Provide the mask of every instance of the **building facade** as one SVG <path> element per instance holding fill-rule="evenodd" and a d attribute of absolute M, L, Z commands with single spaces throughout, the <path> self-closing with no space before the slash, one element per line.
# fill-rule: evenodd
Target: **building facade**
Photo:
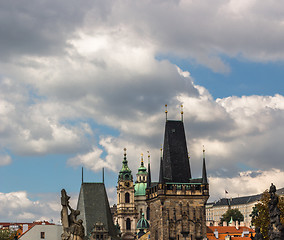
<path fill-rule="evenodd" d="M 223 198 L 215 202 L 213 202 L 206 204 L 206 217 L 207 225 L 217 225 L 219 224 L 223 214 L 229 209 L 237 209 L 243 214 L 244 218 L 243 224 L 248 227 L 251 226 L 251 219 L 250 215 L 252 212 L 253 208 L 258 202 L 261 198 L 262 194 L 256 194 L 258 195 L 253 195 L 241 197 L 233 198 Z M 283 188 L 276 190 L 276 194 L 278 194 L 280 198 L 284 196 L 284 188 Z"/>
<path fill-rule="evenodd" d="M 209 185 L 207 179 L 205 160 L 205 154 L 203 158 L 203 163 L 202 178 L 192 179 L 191 174 L 183 121 L 172 121 L 166 120 L 163 150 L 160 160 L 160 167 L 159 182 L 155 183 L 150 181 L 150 173 L 146 193 L 147 204 L 150 210 L 150 230 L 151 240 L 187 239 L 196 240 L 206 238 L 206 228 L 205 205 L 209 196 Z"/>

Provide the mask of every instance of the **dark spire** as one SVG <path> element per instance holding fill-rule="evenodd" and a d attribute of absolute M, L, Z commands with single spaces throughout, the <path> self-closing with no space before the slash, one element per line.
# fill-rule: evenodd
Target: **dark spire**
<path fill-rule="evenodd" d="M 84 183 L 83 174 L 83 166 L 82 169 L 82 185 Z"/>
<path fill-rule="evenodd" d="M 147 188 L 150 188 L 151 186 L 151 178 L 150 163 L 150 155 L 148 150 L 148 169 L 147 184 Z"/>
<path fill-rule="evenodd" d="M 163 177 L 166 182 L 189 183 L 191 176 L 190 163 L 189 165 L 187 146 L 184 127 L 183 122 L 179 121 L 167 120 L 165 127 L 164 143 L 163 150 L 163 157 L 161 161 L 160 171 L 160 175 L 163 174 Z"/>
<path fill-rule="evenodd" d="M 159 179 L 159 183 L 164 183 L 165 182 L 163 170 L 163 159 L 162 152 L 162 148 L 159 150 L 161 150 L 160 163 L 160 170 Z"/>
<path fill-rule="evenodd" d="M 102 181 L 104 184 L 104 166 L 102 169 Z"/>
<path fill-rule="evenodd" d="M 202 177 L 202 184 L 208 184 L 207 175 L 206 167 L 205 158 L 205 150 L 203 145 L 203 162 Z"/>

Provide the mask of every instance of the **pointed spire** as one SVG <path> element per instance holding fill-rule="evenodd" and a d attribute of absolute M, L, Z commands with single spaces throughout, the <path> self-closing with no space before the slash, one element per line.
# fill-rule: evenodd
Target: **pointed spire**
<path fill-rule="evenodd" d="M 208 184 L 207 175 L 206 167 L 205 158 L 205 153 L 204 144 L 203 146 L 203 162 L 202 177 L 202 184 Z"/>
<path fill-rule="evenodd" d="M 183 121 L 183 105 L 181 105 L 181 121 Z"/>
<path fill-rule="evenodd" d="M 165 108 L 166 120 L 167 122 L 167 115 L 168 113 L 167 108 L 167 104 L 165 104 Z"/>
<path fill-rule="evenodd" d="M 82 177 L 81 175 L 82 179 L 82 185 L 84 183 L 83 172 L 83 166 L 82 168 Z"/>
<path fill-rule="evenodd" d="M 104 166 L 102 169 L 102 181 L 104 184 Z"/>
<path fill-rule="evenodd" d="M 191 170 L 189 168 L 189 178 L 191 179 L 192 178 L 191 174 Z M 190 155 L 188 153 L 188 157 L 189 167 L 190 165 Z"/>
<path fill-rule="evenodd" d="M 147 184 L 147 188 L 150 188 L 151 184 L 151 178 L 150 163 L 150 156 L 149 151 L 147 151 L 148 153 L 148 169 Z"/>
<path fill-rule="evenodd" d="M 143 153 L 141 153 L 141 166 L 144 166 L 143 155 Z"/>
<path fill-rule="evenodd" d="M 131 175 L 131 171 L 128 166 L 128 163 L 126 155 L 127 155 L 126 152 L 126 148 L 124 148 L 124 158 L 122 162 L 122 167 L 119 173 L 119 177 L 118 180 L 132 180 L 133 178 L 132 173 Z"/>
<path fill-rule="evenodd" d="M 161 151 L 160 164 L 160 170 L 159 179 L 159 183 L 163 183 L 162 184 L 164 183 L 164 179 L 163 166 L 163 160 L 162 156 L 163 152 L 162 154 L 162 148 L 159 150 Z"/>

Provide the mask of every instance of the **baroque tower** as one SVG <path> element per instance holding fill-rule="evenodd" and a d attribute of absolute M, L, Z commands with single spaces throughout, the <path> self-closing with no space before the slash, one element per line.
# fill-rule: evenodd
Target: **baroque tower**
<path fill-rule="evenodd" d="M 122 167 L 119 173 L 118 179 L 117 192 L 117 221 L 120 227 L 121 232 L 123 240 L 126 239 L 133 239 L 135 235 L 136 226 L 137 222 L 137 213 L 135 208 L 134 197 L 134 190 L 133 177 L 131 171 L 128 166 L 128 163 L 126 155 L 126 147 L 124 150 L 124 158 L 122 163 Z"/>
<path fill-rule="evenodd" d="M 191 174 L 184 128 L 183 121 L 178 121 L 166 120 L 164 140 L 163 151 L 160 160 L 160 166 L 159 183 L 154 183 L 148 180 L 146 193 L 147 203 L 150 209 L 150 223 L 151 240 L 160 240 L 179 239 L 198 240 L 206 237 L 206 227 L 205 206 L 206 202 L 209 197 L 209 188 L 206 171 L 205 160 L 204 156 L 203 163 L 202 178 L 193 179 Z"/>
<path fill-rule="evenodd" d="M 142 213 L 144 213 L 144 217 L 146 215 L 147 211 L 146 194 L 147 180 L 147 175 L 148 175 L 146 167 L 144 166 L 143 155 L 142 153 L 141 155 L 141 164 L 136 175 L 137 177 L 137 179 L 135 183 L 135 194 L 134 192 L 135 204 L 136 208 L 139 215 L 139 220 L 142 216 Z M 148 160 L 149 162 L 150 157 L 148 154 Z"/>

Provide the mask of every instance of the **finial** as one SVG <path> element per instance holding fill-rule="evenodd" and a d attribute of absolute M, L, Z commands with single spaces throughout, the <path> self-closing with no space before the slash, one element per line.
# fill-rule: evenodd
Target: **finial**
<path fill-rule="evenodd" d="M 183 121 L 183 105 L 181 105 L 181 121 Z"/>
<path fill-rule="evenodd" d="M 149 151 L 147 151 L 148 155 L 148 165 L 150 162 L 150 155 Z"/>
<path fill-rule="evenodd" d="M 205 160 L 205 148 L 203 144 L 203 157 Z"/>
<path fill-rule="evenodd" d="M 163 149 L 162 148 L 162 144 L 160 149 L 161 155 L 161 159 L 162 157 L 162 153 Z"/>
<path fill-rule="evenodd" d="M 143 157 L 143 153 L 141 153 L 141 166 L 145 165 L 144 164 Z"/>
<path fill-rule="evenodd" d="M 167 115 L 168 113 L 167 108 L 167 104 L 165 104 L 165 108 L 166 120 L 167 122 Z"/>
<path fill-rule="evenodd" d="M 190 155 L 188 153 L 188 159 L 190 159 Z"/>

